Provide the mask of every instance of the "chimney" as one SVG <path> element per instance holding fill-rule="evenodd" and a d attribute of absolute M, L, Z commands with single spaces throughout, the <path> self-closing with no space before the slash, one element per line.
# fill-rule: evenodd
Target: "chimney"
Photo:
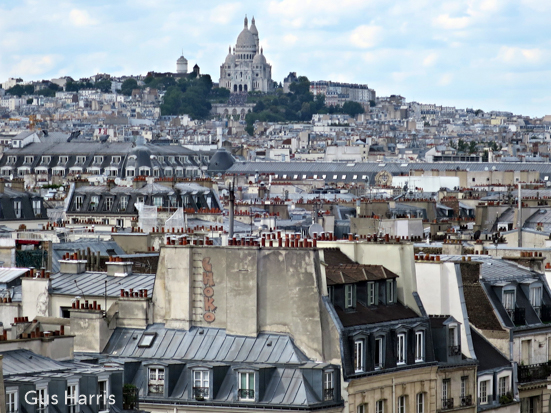
<path fill-rule="evenodd" d="M 25 186 L 24 179 L 22 178 L 13 178 L 11 182 L 11 188 L 13 191 L 24 192 L 25 190 Z"/>
<path fill-rule="evenodd" d="M 106 262 L 107 268 L 107 274 L 111 276 L 125 277 L 132 274 L 132 270 L 133 262 L 129 261 L 116 261 L 112 262 Z"/>
<path fill-rule="evenodd" d="M 60 268 L 60 273 L 80 274 L 86 271 L 87 259 L 79 260 L 76 253 L 70 254 L 72 253 L 66 253 L 63 260 L 59 260 Z"/>
<path fill-rule="evenodd" d="M 146 182 L 145 176 L 138 176 L 134 178 L 133 183 L 133 189 L 140 189 L 146 185 L 147 181 Z"/>

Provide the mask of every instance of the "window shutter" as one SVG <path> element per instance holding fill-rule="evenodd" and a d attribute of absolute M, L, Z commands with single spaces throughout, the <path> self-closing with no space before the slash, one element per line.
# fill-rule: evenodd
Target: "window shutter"
<path fill-rule="evenodd" d="M 391 284 L 388 280 L 386 283 L 386 302 L 387 304 L 391 302 L 391 290 L 390 292 L 391 286 Z"/>
<path fill-rule="evenodd" d="M 356 293 L 357 287 L 355 283 L 352 287 L 352 308 L 356 308 Z"/>
<path fill-rule="evenodd" d="M 374 305 L 378 305 L 379 303 L 379 283 L 377 282 L 374 283 L 375 293 L 375 300 Z"/>

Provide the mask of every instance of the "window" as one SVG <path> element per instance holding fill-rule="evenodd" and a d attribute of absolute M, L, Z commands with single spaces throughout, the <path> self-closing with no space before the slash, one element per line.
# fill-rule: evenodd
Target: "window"
<path fill-rule="evenodd" d="M 376 289 L 377 285 L 373 282 L 368 282 L 367 285 L 367 305 L 375 305 L 377 304 L 376 295 Z"/>
<path fill-rule="evenodd" d="M 376 403 L 376 413 L 384 413 L 384 400 L 378 400 Z"/>
<path fill-rule="evenodd" d="M 9 156 L 7 162 L 8 165 L 14 165 L 16 162 L 16 157 L 14 156 Z"/>
<path fill-rule="evenodd" d="M 461 378 L 460 397 L 463 398 L 467 396 L 468 382 L 468 376 L 462 376 Z"/>
<path fill-rule="evenodd" d="M 47 389 L 45 388 L 40 388 L 42 389 L 37 389 L 36 399 L 37 405 L 36 412 L 39 413 L 45 413 L 47 412 L 48 402 Z"/>
<path fill-rule="evenodd" d="M 59 164 L 62 165 L 66 164 L 68 161 L 68 157 L 66 156 L 60 156 L 59 159 Z"/>
<path fill-rule="evenodd" d="M 33 205 L 33 211 L 35 216 L 37 216 L 41 214 L 41 201 L 39 200 L 34 200 L 32 201 Z"/>
<path fill-rule="evenodd" d="M 353 284 L 346 284 L 345 287 L 345 307 L 346 309 L 351 308 L 355 308 L 356 304 L 356 286 Z"/>
<path fill-rule="evenodd" d="M 506 310 L 514 310 L 515 306 L 515 291 L 513 290 L 503 291 L 503 300 L 502 302 L 505 309 Z"/>
<path fill-rule="evenodd" d="M 43 156 L 41 160 L 41 164 L 44 165 L 46 165 L 50 163 L 51 161 L 51 157 L 49 156 Z"/>
<path fill-rule="evenodd" d="M 406 413 L 406 396 L 399 396 L 398 399 L 398 413 Z"/>
<path fill-rule="evenodd" d="M 120 200 L 120 209 L 121 211 L 125 211 L 127 207 L 128 203 L 128 197 L 126 196 L 122 196 Z"/>
<path fill-rule="evenodd" d="M 194 397 L 199 400 L 208 399 L 209 397 L 209 370 L 193 370 L 193 389 Z"/>
<path fill-rule="evenodd" d="M 479 396 L 480 402 L 479 400 L 479 404 L 487 404 L 489 400 L 488 396 L 489 384 L 489 380 L 485 380 L 480 382 Z"/>
<path fill-rule="evenodd" d="M 161 197 L 153 197 L 153 205 L 157 207 L 162 207 L 163 205 L 163 198 Z"/>
<path fill-rule="evenodd" d="M 111 197 L 107 197 L 105 201 L 105 209 L 106 211 L 110 211 L 112 209 L 113 203 L 113 198 Z"/>
<path fill-rule="evenodd" d="M 34 159 L 34 157 L 32 156 L 25 156 L 24 161 L 24 163 L 32 163 Z"/>
<path fill-rule="evenodd" d="M 7 392 L 6 390 L 6 413 L 16 413 L 18 410 L 18 391 L 16 390 L 11 390 L 13 391 L 8 390 Z"/>
<path fill-rule="evenodd" d="M 424 331 L 419 331 L 415 333 L 416 342 L 415 353 L 415 360 L 416 362 L 420 362 L 424 361 Z"/>
<path fill-rule="evenodd" d="M 94 164 L 101 164 L 103 161 L 103 157 L 101 156 L 94 156 Z"/>
<path fill-rule="evenodd" d="M 81 164 L 85 162 L 86 158 L 85 156 L 77 156 L 76 158 L 76 162 L 77 164 Z"/>
<path fill-rule="evenodd" d="M 101 380 L 99 381 L 98 382 L 98 391 L 97 393 L 99 397 L 98 402 L 98 410 L 101 412 L 108 411 L 109 409 L 108 398 L 109 398 L 108 389 L 108 381 L 106 380 Z"/>
<path fill-rule="evenodd" d="M 75 206 L 75 210 L 80 210 L 82 206 L 84 197 L 80 195 L 79 195 L 75 197 L 75 201 L 74 206 Z"/>
<path fill-rule="evenodd" d="M 378 369 L 382 369 L 384 365 L 384 358 L 383 354 L 384 344 L 383 337 L 380 337 L 375 339 L 374 366 L 376 370 Z"/>
<path fill-rule="evenodd" d="M 78 385 L 76 384 L 70 384 L 67 386 L 66 395 L 66 404 L 68 409 L 68 413 L 76 413 L 78 410 Z"/>
<path fill-rule="evenodd" d="M 387 304 L 393 303 L 395 302 L 394 291 L 394 281 L 392 280 L 388 280 L 386 281 L 387 299 Z"/>
<path fill-rule="evenodd" d="M 14 203 L 14 213 L 16 218 L 21 218 L 21 201 L 19 200 L 15 200 Z"/>
<path fill-rule="evenodd" d="M 151 395 L 164 395 L 164 390 L 165 372 L 164 368 L 148 368 L 148 393 Z"/>
<path fill-rule="evenodd" d="M 137 202 L 140 203 L 144 203 L 145 199 L 143 196 L 138 196 L 137 198 Z"/>
<path fill-rule="evenodd" d="M 530 288 L 530 303 L 533 307 L 538 309 L 541 307 L 542 295 L 542 288 L 541 286 L 538 286 Z"/>
<path fill-rule="evenodd" d="M 96 210 L 97 207 L 99 203 L 99 196 L 95 195 L 91 197 L 90 204 L 90 210 L 92 211 Z"/>
<path fill-rule="evenodd" d="M 499 396 L 501 396 L 506 395 L 509 391 L 509 377 L 507 376 L 503 377 L 500 377 L 499 379 L 498 386 Z"/>
<path fill-rule="evenodd" d="M 405 364 L 406 362 L 406 334 L 402 333 L 397 335 L 397 364 Z"/>
<path fill-rule="evenodd" d="M 118 164 L 119 162 L 120 164 L 121 158 L 120 156 L 119 156 L 113 156 L 112 159 L 112 163 Z"/>
<path fill-rule="evenodd" d="M 325 371 L 324 374 L 323 388 L 324 390 L 324 401 L 333 400 L 334 398 L 333 374 L 333 371 Z"/>
<path fill-rule="evenodd" d="M 447 402 L 449 398 L 450 392 L 450 379 L 443 379 L 442 382 L 442 407 L 446 409 Z"/>
<path fill-rule="evenodd" d="M 424 413 L 424 404 L 425 406 L 424 399 L 424 393 L 418 393 L 416 396 L 416 413 Z"/>
<path fill-rule="evenodd" d="M 362 340 L 356 340 L 354 344 L 354 360 L 355 372 L 363 372 L 364 370 L 364 341 Z"/>
<path fill-rule="evenodd" d="M 367 413 L 367 404 L 362 404 L 358 405 L 357 409 L 357 413 Z"/>
<path fill-rule="evenodd" d="M 254 372 L 239 372 L 239 400 L 255 400 L 255 391 L 254 393 L 255 385 L 255 377 Z"/>

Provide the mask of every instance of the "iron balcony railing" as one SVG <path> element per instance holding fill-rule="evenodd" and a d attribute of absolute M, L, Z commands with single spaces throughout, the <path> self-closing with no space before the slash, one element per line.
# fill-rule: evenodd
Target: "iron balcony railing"
<path fill-rule="evenodd" d="M 209 388 L 207 387 L 193 387 L 193 391 L 194 397 L 196 400 L 204 400 L 208 398 L 209 396 Z"/>
<path fill-rule="evenodd" d="M 239 398 L 242 400 L 254 400 L 255 395 L 254 394 L 254 390 L 252 389 L 239 389 Z"/>
<path fill-rule="evenodd" d="M 466 406 L 471 406 L 472 404 L 472 395 L 469 395 L 461 397 L 461 406 L 465 407 Z"/>
<path fill-rule="evenodd" d="M 160 384 L 156 385 L 150 384 L 148 387 L 148 393 L 151 395 L 160 394 L 160 395 L 164 394 L 164 385 Z"/>
<path fill-rule="evenodd" d="M 454 407 L 454 399 L 452 398 L 445 398 L 447 399 L 442 399 L 442 410 L 446 410 L 453 409 Z"/>
<path fill-rule="evenodd" d="M 551 362 L 545 362 L 543 363 L 527 365 L 518 365 L 518 379 L 519 383 L 525 383 L 535 381 L 544 380 L 551 375 Z"/>
<path fill-rule="evenodd" d="M 334 389 L 332 388 L 326 388 L 328 389 L 324 389 L 324 401 L 334 400 Z"/>
<path fill-rule="evenodd" d="M 449 355 L 452 356 L 461 355 L 461 346 L 459 345 L 455 346 L 450 346 L 449 349 Z"/>

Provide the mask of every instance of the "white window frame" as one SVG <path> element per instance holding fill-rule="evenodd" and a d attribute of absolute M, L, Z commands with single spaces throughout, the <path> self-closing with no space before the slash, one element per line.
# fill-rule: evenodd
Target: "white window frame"
<path fill-rule="evenodd" d="M 415 350 L 415 362 L 423 362 L 425 358 L 425 332 L 421 330 L 422 331 L 416 331 L 415 334 L 415 341 L 416 345 Z"/>
<path fill-rule="evenodd" d="M 112 197 L 106 197 L 105 202 L 105 210 L 107 211 L 111 211 L 113 206 L 114 200 L 114 198 Z"/>
<path fill-rule="evenodd" d="M 375 296 L 376 293 L 375 292 L 376 289 L 375 282 L 368 282 L 367 285 L 367 305 L 375 305 L 376 301 Z"/>
<path fill-rule="evenodd" d="M 537 285 L 532 287 L 530 287 L 530 304 L 535 308 L 540 308 L 542 304 L 542 294 L 543 290 L 541 285 Z"/>
<path fill-rule="evenodd" d="M 128 205 L 128 196 L 122 196 L 120 199 L 120 209 L 125 211 Z"/>
<path fill-rule="evenodd" d="M 442 399 L 449 399 L 450 393 L 450 379 L 446 379 L 448 378 L 442 380 Z"/>
<path fill-rule="evenodd" d="M 355 291 L 354 291 L 356 286 L 353 284 L 345 284 L 345 307 L 346 309 L 355 307 L 354 297 L 355 295 Z"/>
<path fill-rule="evenodd" d="M 416 396 L 416 413 L 424 413 L 425 401 L 425 394 L 423 393 L 418 393 Z"/>
<path fill-rule="evenodd" d="M 395 303 L 395 297 L 394 284 L 394 280 L 388 280 L 386 281 L 387 293 L 387 304 L 394 303 Z"/>
<path fill-rule="evenodd" d="M 13 389 L 8 387 L 6 390 L 5 396 L 6 400 L 6 413 L 17 413 L 19 409 L 19 403 L 18 390 L 17 388 Z"/>
<path fill-rule="evenodd" d="M 206 369 L 193 369 L 192 372 L 192 377 L 193 389 L 198 388 L 207 389 L 203 395 L 204 399 L 209 399 L 210 395 L 210 371 Z M 195 389 L 194 392 L 195 394 Z"/>
<path fill-rule="evenodd" d="M 502 303 L 506 311 L 513 311 L 515 308 L 515 299 L 516 297 L 515 290 L 503 290 L 502 297 Z M 510 300 L 510 297 L 512 297 L 512 300 Z"/>
<path fill-rule="evenodd" d="M 467 396 L 468 380 L 468 376 L 462 376 L 461 378 L 460 397 L 463 398 Z"/>
<path fill-rule="evenodd" d="M 98 380 L 98 397 L 102 397 L 98 400 L 98 407 L 99 413 L 109 412 L 109 379 L 107 378 L 104 379 L 100 378 Z M 105 383 L 105 389 L 102 393 L 100 390 L 101 390 L 100 383 Z M 102 404 L 105 408 L 104 410 L 100 410 L 100 407 L 102 407 Z"/>
<path fill-rule="evenodd" d="M 48 411 L 48 391 L 47 387 L 37 387 L 36 392 L 36 412 L 39 413 L 47 413 Z"/>
<path fill-rule="evenodd" d="M 165 389 L 165 367 L 149 367 L 148 370 L 147 383 L 148 381 L 148 395 L 164 395 Z M 162 392 L 156 391 L 151 391 L 151 386 L 162 386 Z"/>
<path fill-rule="evenodd" d="M 79 412 L 79 406 L 78 402 L 79 394 L 79 388 L 78 381 L 73 382 L 67 382 L 66 399 L 67 403 L 66 404 L 68 413 L 75 413 Z"/>
<path fill-rule="evenodd" d="M 154 196 L 153 199 L 153 206 L 160 207 L 164 206 L 163 205 L 163 197 L 161 196 Z"/>
<path fill-rule="evenodd" d="M 14 205 L 14 213 L 16 218 L 21 218 L 22 214 L 22 204 L 21 200 L 14 200 L 13 207 Z"/>
<path fill-rule="evenodd" d="M 365 403 L 363 403 L 357 406 L 357 413 L 367 413 L 367 406 L 369 406 Z"/>
<path fill-rule="evenodd" d="M 406 413 L 407 411 L 406 405 L 407 406 L 406 400 L 406 396 L 404 395 L 398 397 L 398 401 L 397 405 L 398 409 L 398 413 Z"/>
<path fill-rule="evenodd" d="M 406 338 L 406 333 L 398 333 L 397 336 L 397 365 L 402 365 L 406 364 L 407 359 Z"/>
<path fill-rule="evenodd" d="M 33 201 L 32 199 L 33 211 L 35 216 L 41 214 L 41 200 L 39 199 L 34 199 Z"/>
<path fill-rule="evenodd" d="M 506 375 L 498 377 L 498 394 L 499 396 L 503 396 L 510 392 L 510 377 L 509 375 Z"/>
<path fill-rule="evenodd" d="M 333 370 L 329 370 L 324 372 L 323 379 L 324 401 L 333 400 L 334 398 L 334 386 L 333 382 L 334 382 L 333 378 L 334 372 Z M 329 396 L 329 390 L 331 390 L 330 398 Z"/>
<path fill-rule="evenodd" d="M 375 370 L 378 370 L 384 368 L 384 337 L 376 337 L 375 342 L 375 350 L 374 352 L 375 356 L 379 358 L 379 363 L 377 363 L 376 357 L 374 361 L 374 366 Z M 378 346 L 378 350 L 377 352 L 377 348 Z"/>
<path fill-rule="evenodd" d="M 384 405 L 385 400 L 383 399 L 376 401 L 375 406 L 375 413 L 384 413 Z"/>
<path fill-rule="evenodd" d="M 354 364 L 355 371 L 356 373 L 363 372 L 365 371 L 364 356 L 364 339 L 357 339 L 354 343 Z"/>
<path fill-rule="evenodd" d="M 489 402 L 489 397 L 491 394 L 491 384 L 490 380 L 481 380 L 479 384 L 479 404 L 481 405 L 488 404 Z"/>
<path fill-rule="evenodd" d="M 240 401 L 254 401 L 256 396 L 255 387 L 255 372 L 246 371 L 244 372 L 238 372 L 238 397 Z M 250 394 L 246 394 L 244 397 L 240 390 L 252 390 L 254 395 L 250 398 Z M 243 377 L 245 377 L 245 387 L 242 387 Z M 251 384 L 251 377 L 252 379 L 252 387 Z"/>

